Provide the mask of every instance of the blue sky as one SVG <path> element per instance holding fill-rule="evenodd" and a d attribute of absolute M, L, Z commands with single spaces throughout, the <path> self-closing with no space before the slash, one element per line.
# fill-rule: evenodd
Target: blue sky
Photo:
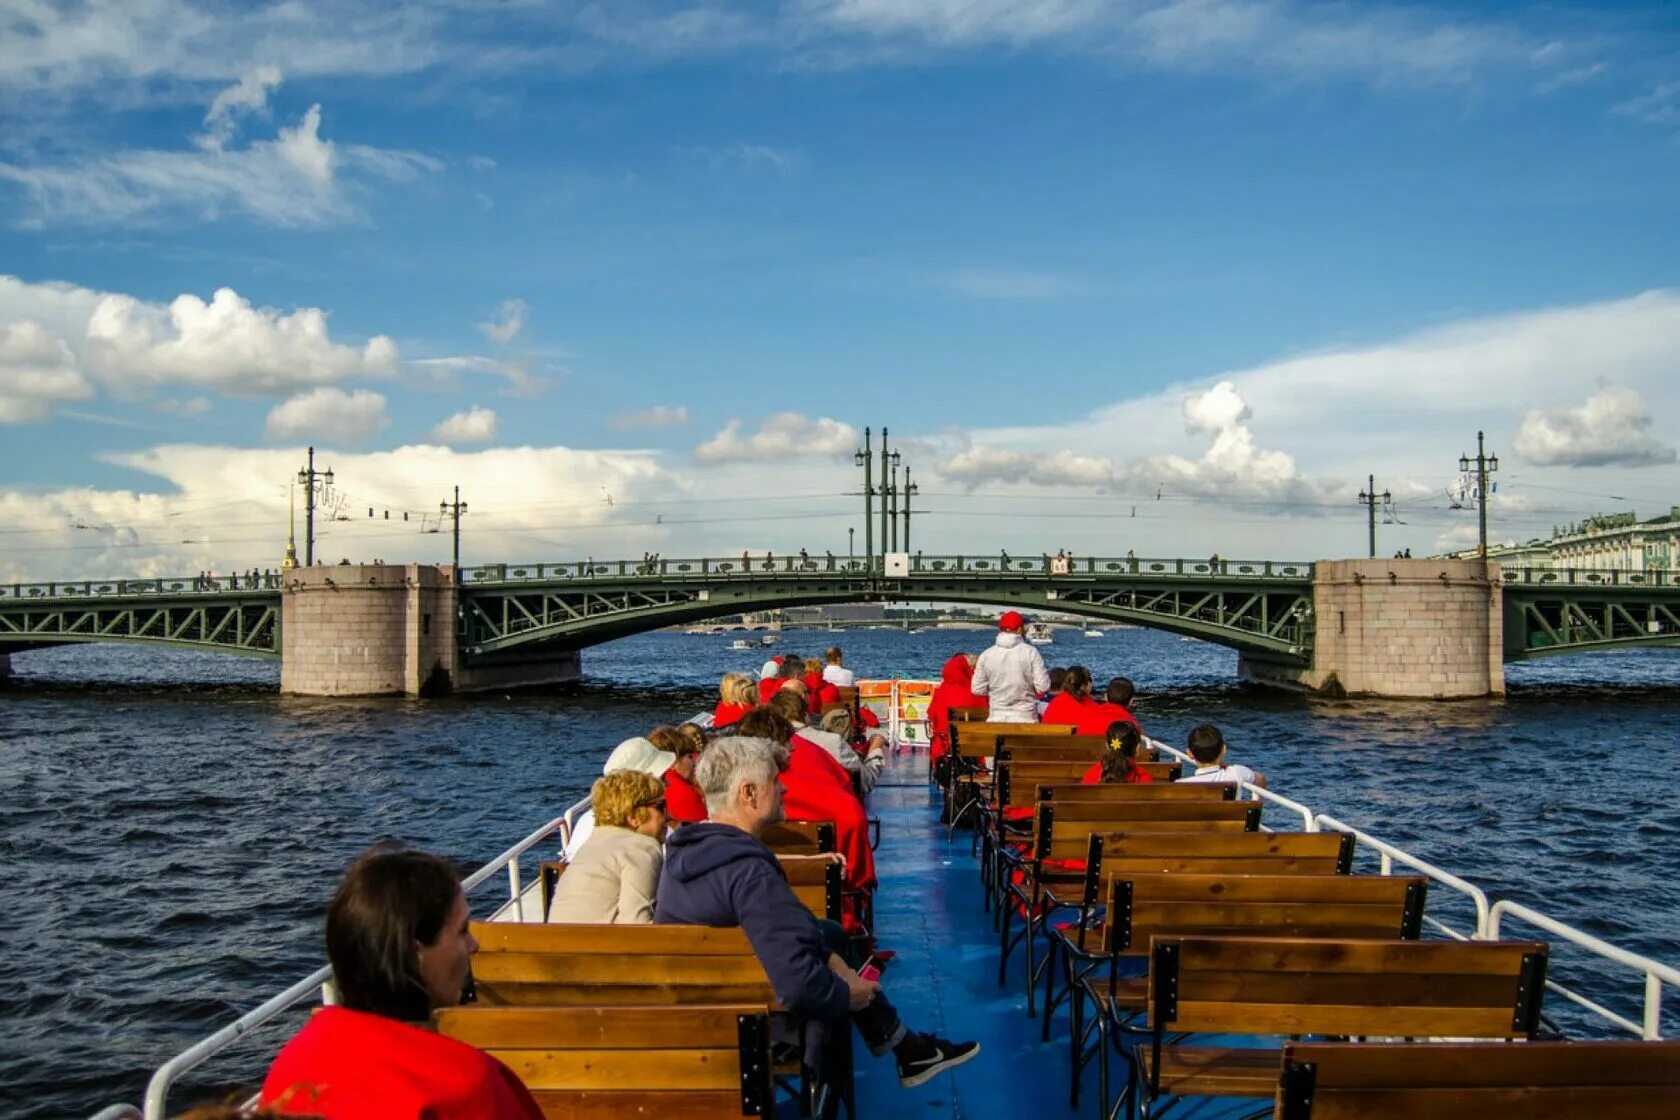
<path fill-rule="evenodd" d="M 1364 542 L 1355 493 L 1369 472 L 1411 506 L 1394 547 L 1457 547 L 1474 521 L 1444 507 L 1459 456 L 1483 427 L 1505 458 L 1495 523 L 1518 539 L 1603 508 L 1659 512 L 1675 500 L 1680 314 L 1680 12 L 1668 5 L 1322 4 L 1296 0 L 799 0 L 783 4 L 376 4 L 0 3 L 0 305 L 0 510 L 16 528 L 0 545 L 0 577 L 246 566 L 272 558 L 298 448 L 313 441 L 340 462 L 346 505 L 422 509 L 460 481 L 477 515 L 469 560 L 836 545 L 855 503 L 854 428 L 890 423 L 923 482 L 927 548 L 1019 547 L 1052 532 L 1084 551 L 1353 555 Z M 344 553 L 436 558 L 440 541 L 334 526 Z M 1142 526 L 1112 520 L 1142 498 L 1160 515 Z"/>

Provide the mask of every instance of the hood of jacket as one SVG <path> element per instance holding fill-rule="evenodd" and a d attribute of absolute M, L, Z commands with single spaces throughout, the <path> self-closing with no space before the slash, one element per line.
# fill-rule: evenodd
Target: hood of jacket
<path fill-rule="evenodd" d="M 966 655 L 959 653 L 948 660 L 941 669 L 942 683 L 968 689 L 973 679 L 973 666 Z"/>
<path fill-rule="evenodd" d="M 1024 640 L 1020 632 L 1002 631 L 996 636 L 995 646 L 1007 649 L 1020 645 Z"/>
<path fill-rule="evenodd" d="M 745 860 L 755 860 L 768 863 L 780 873 L 774 854 L 756 838 L 734 826 L 710 822 L 701 822 L 684 826 L 673 833 L 666 844 L 664 873 L 679 883 L 688 883 L 730 864 Z"/>

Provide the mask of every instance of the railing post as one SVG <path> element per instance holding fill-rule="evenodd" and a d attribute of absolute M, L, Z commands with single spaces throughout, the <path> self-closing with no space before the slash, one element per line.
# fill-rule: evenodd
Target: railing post
<path fill-rule="evenodd" d="M 1646 972 L 1645 999 L 1643 1021 L 1643 1036 L 1645 1040 L 1657 1040 L 1661 1038 L 1661 1014 L 1662 986 L 1660 978 L 1653 973 Z"/>

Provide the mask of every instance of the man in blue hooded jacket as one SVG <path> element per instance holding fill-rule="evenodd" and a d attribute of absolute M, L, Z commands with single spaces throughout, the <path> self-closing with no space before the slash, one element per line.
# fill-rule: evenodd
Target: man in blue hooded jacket
<path fill-rule="evenodd" d="M 696 767 L 695 781 L 706 798 L 709 821 L 684 826 L 670 838 L 657 892 L 655 922 L 742 928 L 766 972 L 779 1002 L 796 1018 L 835 1022 L 847 1014 L 874 1055 L 895 1054 L 900 1085 L 912 1088 L 978 1054 L 978 1042 L 956 1043 L 906 1029 L 878 982 L 862 978 L 835 949 L 845 938 L 838 925 L 826 930 L 790 889 L 773 852 L 757 838 L 764 829 L 782 819 L 777 755 L 769 740 L 733 737 L 710 743 Z"/>

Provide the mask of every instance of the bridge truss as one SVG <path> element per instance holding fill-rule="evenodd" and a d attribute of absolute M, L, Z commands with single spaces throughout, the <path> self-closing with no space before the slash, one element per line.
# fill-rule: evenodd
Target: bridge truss
<path fill-rule="evenodd" d="M 1568 654 L 1653 646 L 1680 646 L 1680 573 L 1665 571 L 1512 570 L 1503 574 L 1503 654 L 1505 662 Z"/>
<path fill-rule="evenodd" d="M 274 659 L 280 656 L 280 590 L 238 586 L 245 581 L 226 577 L 215 580 L 82 581 L 73 583 L 0 585 L 0 653 L 13 653 L 65 644 L 122 641 L 204 649 Z"/>

